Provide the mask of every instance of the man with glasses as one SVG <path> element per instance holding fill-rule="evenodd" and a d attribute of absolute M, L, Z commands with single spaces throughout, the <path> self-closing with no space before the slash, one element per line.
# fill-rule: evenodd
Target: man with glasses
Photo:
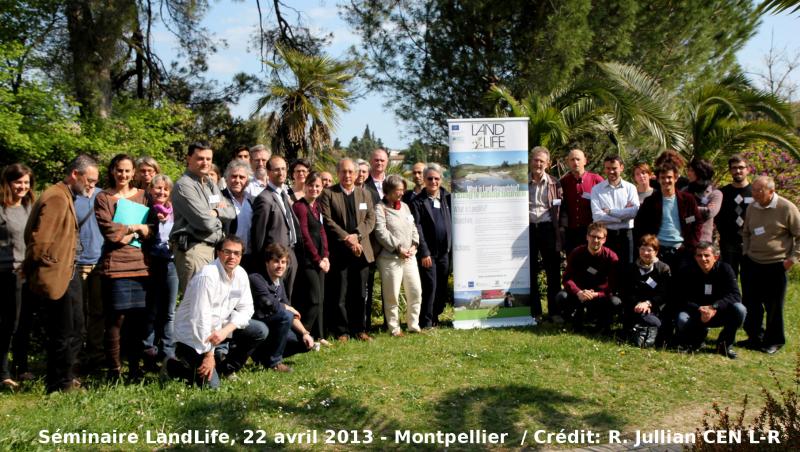
<path fill-rule="evenodd" d="M 24 233 L 26 253 L 22 268 L 30 290 L 39 298 L 44 306 L 47 362 L 46 389 L 48 393 L 59 391 L 70 391 L 80 388 L 80 382 L 74 378 L 74 371 L 81 345 L 81 335 L 83 328 L 82 289 L 80 272 L 76 269 L 76 259 L 81 250 L 78 221 L 73 200 L 78 195 L 89 196 L 99 178 L 97 163 L 90 157 L 80 154 L 68 165 L 65 179 L 49 187 L 33 205 Z"/>
<path fill-rule="evenodd" d="M 607 228 L 602 223 L 591 223 L 587 228 L 587 245 L 578 246 L 568 257 L 566 269 L 563 275 L 563 290 L 557 294 L 557 304 L 567 308 L 567 312 L 571 311 L 574 328 L 579 331 L 583 328 L 585 317 L 596 320 L 597 330 L 603 333 L 610 332 L 614 314 L 621 304 L 621 300 L 615 295 L 618 257 L 612 250 L 604 246 L 607 236 Z"/>
<path fill-rule="evenodd" d="M 297 269 L 296 257 L 294 248 L 298 241 L 299 223 L 292 209 L 287 188 L 285 184 L 288 175 L 286 162 L 281 156 L 272 156 L 267 163 L 267 168 L 269 176 L 267 187 L 253 201 L 253 214 L 251 226 L 251 251 L 255 263 L 253 267 L 262 273 L 266 249 L 271 243 L 277 243 L 287 247 L 290 251 L 289 266 L 283 279 L 285 292 L 291 301 L 293 285 Z"/>
<path fill-rule="evenodd" d="M 775 182 L 770 176 L 758 176 L 752 184 L 752 193 L 755 201 L 748 207 L 742 231 L 743 243 L 742 274 L 742 284 L 744 302 L 748 312 L 744 327 L 748 337 L 746 345 L 750 348 L 758 348 L 765 353 L 773 354 L 782 348 L 785 342 L 783 311 L 787 287 L 787 273 L 800 259 L 800 213 L 793 203 L 775 193 Z M 766 328 L 761 324 L 766 313 Z"/>
<path fill-rule="evenodd" d="M 253 175 L 245 190 L 251 200 L 255 199 L 267 186 L 268 180 L 268 176 L 267 163 L 271 157 L 272 153 L 265 145 L 259 144 L 250 148 L 249 153 L 250 156 L 249 161 L 253 171 Z"/>
<path fill-rule="evenodd" d="M 422 300 L 419 324 L 421 328 L 431 328 L 437 326 L 439 317 L 450 298 L 448 283 L 452 247 L 451 224 L 451 195 L 441 186 L 442 170 L 437 164 L 429 164 L 423 174 L 425 190 L 414 198 L 410 206 L 419 234 L 419 243 L 417 255 L 422 289 Z"/>
<path fill-rule="evenodd" d="M 741 231 L 744 224 L 747 208 L 753 201 L 752 187 L 749 180 L 749 166 L 742 156 L 737 154 L 730 157 L 728 161 L 729 170 L 733 181 L 720 189 L 723 195 L 720 211 L 715 218 L 716 227 L 719 234 L 720 254 L 722 261 L 730 265 L 737 276 L 739 276 L 742 256 L 742 242 Z"/>
<path fill-rule="evenodd" d="M 556 297 L 560 290 L 560 266 L 561 260 L 560 253 L 562 245 L 558 227 L 562 190 L 559 181 L 547 173 L 550 163 L 550 154 L 548 148 L 537 146 L 532 149 L 530 164 L 529 203 L 529 233 L 530 261 L 531 315 L 534 319 L 541 318 L 542 314 L 541 296 L 538 283 L 538 275 L 543 268 L 546 272 L 548 319 L 556 323 L 563 323 L 560 307 L 556 305 Z M 541 264 L 538 258 L 541 253 Z"/>
<path fill-rule="evenodd" d="M 205 266 L 193 277 L 175 314 L 176 359 L 167 359 L 162 368 L 165 376 L 185 379 L 188 383 L 215 389 L 219 387 L 219 375 L 229 375 L 243 367 L 252 353 L 267 338 L 268 328 L 261 322 L 251 319 L 254 309 L 248 274 L 239 265 L 243 252 L 243 243 L 238 237 L 232 235 L 225 238 L 217 247 L 217 259 Z"/>

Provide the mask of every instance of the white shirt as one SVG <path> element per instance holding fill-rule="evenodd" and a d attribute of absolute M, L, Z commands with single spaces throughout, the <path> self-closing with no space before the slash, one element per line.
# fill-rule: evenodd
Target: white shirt
<path fill-rule="evenodd" d="M 233 196 L 233 204 L 237 218 L 237 229 L 235 233 L 244 243 L 243 249 L 245 254 L 250 254 L 251 251 L 249 245 L 250 232 L 253 214 L 251 202 L 247 199 L 245 194 L 242 204 Z"/>
<path fill-rule="evenodd" d="M 591 193 L 591 208 L 594 222 L 601 222 L 605 224 L 608 229 L 613 230 L 632 229 L 634 225 L 634 220 L 639 208 L 639 199 L 636 187 L 632 184 L 623 180 L 616 186 L 612 186 L 606 179 L 604 181 L 594 186 Z M 608 214 L 603 209 L 609 209 Z"/>
<path fill-rule="evenodd" d="M 255 178 L 256 177 L 251 177 L 247 185 L 244 190 L 247 195 L 251 201 L 256 199 L 255 198 L 267 187 L 267 183 L 263 183 Z"/>
<path fill-rule="evenodd" d="M 213 350 L 214 346 L 206 340 L 212 333 L 230 323 L 241 329 L 245 328 L 254 312 L 253 300 L 250 288 L 248 275 L 244 269 L 237 266 L 233 274 L 233 279 L 229 278 L 220 260 L 216 258 L 212 263 L 205 266 L 192 278 L 188 285 L 181 303 L 178 307 L 175 315 L 174 330 L 176 341 L 192 347 L 199 355 Z"/>

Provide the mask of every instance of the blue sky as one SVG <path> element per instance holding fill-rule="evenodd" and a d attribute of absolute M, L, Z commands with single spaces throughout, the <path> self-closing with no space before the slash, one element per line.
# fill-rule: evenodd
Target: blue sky
<path fill-rule="evenodd" d="M 211 7 L 203 23 L 218 38 L 226 39 L 227 46 L 210 57 L 208 77 L 226 84 L 237 71 L 258 74 L 261 69 L 257 49 L 248 49 L 252 35 L 258 26 L 258 12 L 254 0 L 236 1 L 211 1 Z M 361 136 L 366 125 L 392 149 L 404 149 L 413 138 L 400 134 L 401 126 L 391 110 L 383 105 L 387 100 L 379 93 L 369 93 L 351 105 L 351 110 L 341 115 L 338 129 L 333 133 L 346 145 L 353 136 Z M 783 14 L 778 16 L 769 15 L 764 18 L 756 36 L 737 54 L 740 62 L 748 72 L 763 72 L 763 58 L 770 48 L 771 35 L 777 49 L 785 48 L 791 53 L 800 51 L 800 34 L 791 32 L 800 26 L 800 16 Z M 358 42 L 358 37 L 351 32 L 339 15 L 338 0 L 293 0 L 288 2 L 303 14 L 303 21 L 314 30 L 333 33 L 333 39 L 327 51 L 330 56 L 340 58 L 345 56 L 348 48 Z M 174 59 L 175 39 L 161 27 L 155 31 L 154 44 L 166 62 Z M 255 96 L 244 98 L 238 105 L 230 106 L 234 115 L 244 117 L 251 114 Z M 272 2 L 261 1 L 266 21 Z M 795 74 L 795 80 L 800 80 L 800 74 Z M 293 13 L 286 10 L 287 17 Z"/>

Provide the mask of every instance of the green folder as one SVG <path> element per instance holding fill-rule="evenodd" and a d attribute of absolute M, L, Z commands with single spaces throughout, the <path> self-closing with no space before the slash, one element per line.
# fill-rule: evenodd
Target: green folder
<path fill-rule="evenodd" d="M 113 222 L 125 225 L 146 224 L 147 215 L 149 211 L 149 207 L 126 199 L 120 199 L 116 205 L 116 210 L 113 218 Z M 141 242 L 135 238 L 128 244 L 141 249 Z"/>

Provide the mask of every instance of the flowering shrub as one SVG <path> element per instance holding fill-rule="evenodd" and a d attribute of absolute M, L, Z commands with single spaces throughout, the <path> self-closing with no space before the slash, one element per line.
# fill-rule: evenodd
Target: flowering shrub
<path fill-rule="evenodd" d="M 777 193 L 791 201 L 796 205 L 800 205 L 800 162 L 786 151 L 767 144 L 763 144 L 754 147 L 742 154 L 750 165 L 752 177 L 759 175 L 769 175 L 775 179 Z"/>

